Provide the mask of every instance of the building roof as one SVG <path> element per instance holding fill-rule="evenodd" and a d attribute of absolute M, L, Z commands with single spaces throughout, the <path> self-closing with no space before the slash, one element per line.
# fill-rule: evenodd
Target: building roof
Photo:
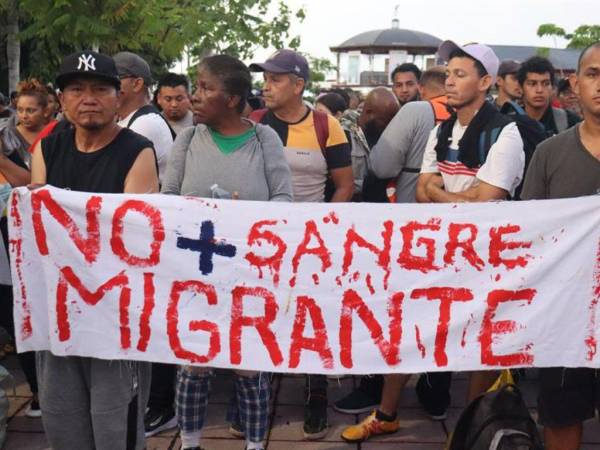
<path fill-rule="evenodd" d="M 340 45 L 329 48 L 334 52 L 345 52 L 358 50 L 370 53 L 385 52 L 395 49 L 402 50 L 406 50 L 410 53 L 423 54 L 434 54 L 442 41 L 438 38 L 429 34 L 413 30 L 394 28 L 363 32 L 347 40 Z"/>
<path fill-rule="evenodd" d="M 581 51 L 580 49 L 556 49 L 552 48 L 548 50 L 548 54 L 542 56 L 547 56 L 557 70 L 561 70 L 572 71 L 576 70 L 579 56 Z M 540 51 L 540 47 L 530 46 L 490 45 L 500 60 L 513 59 L 522 62 L 530 57 L 538 55 Z"/>

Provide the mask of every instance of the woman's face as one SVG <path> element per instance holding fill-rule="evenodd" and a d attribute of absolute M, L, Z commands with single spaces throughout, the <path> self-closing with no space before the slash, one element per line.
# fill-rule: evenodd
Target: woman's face
<path fill-rule="evenodd" d="M 57 100 L 57 98 L 53 95 L 49 95 L 48 98 L 48 108 L 49 112 L 53 118 L 56 115 L 60 109 L 60 104 Z"/>
<path fill-rule="evenodd" d="M 196 84 L 196 90 L 193 96 L 193 108 L 194 118 L 197 123 L 202 123 L 211 126 L 230 113 L 230 103 L 232 99 L 231 95 L 226 92 L 223 84 L 220 79 L 216 77 L 207 69 L 200 67 Z"/>
<path fill-rule="evenodd" d="M 29 131 L 36 132 L 40 131 L 47 123 L 49 118 L 48 108 L 41 105 L 37 97 L 33 95 L 20 95 L 17 100 L 17 115 L 19 124 Z"/>

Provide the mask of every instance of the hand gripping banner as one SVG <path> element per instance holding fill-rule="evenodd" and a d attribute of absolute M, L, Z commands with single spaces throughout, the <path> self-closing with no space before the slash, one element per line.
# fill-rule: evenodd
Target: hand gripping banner
<path fill-rule="evenodd" d="M 378 373 L 447 370 L 457 371 L 506 367 L 583 366 L 600 368 L 598 350 L 598 303 L 600 299 L 600 196 L 548 201 L 434 205 L 332 204 L 302 204 L 205 199 L 159 195 L 113 195 L 78 193 L 47 187 L 32 191 L 16 188 L 9 202 L 10 246 L 18 351 L 50 350 L 57 355 L 76 355 L 110 359 L 127 359 L 281 372 L 320 373 Z"/>

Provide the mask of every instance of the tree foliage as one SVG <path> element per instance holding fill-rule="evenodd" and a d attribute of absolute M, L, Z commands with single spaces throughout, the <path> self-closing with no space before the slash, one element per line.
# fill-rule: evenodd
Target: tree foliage
<path fill-rule="evenodd" d="M 336 67 L 328 58 L 319 58 L 308 55 L 305 55 L 309 63 L 310 71 L 310 78 L 306 89 L 314 96 L 318 93 L 321 88 L 321 83 L 325 81 L 328 73 L 336 69 Z"/>
<path fill-rule="evenodd" d="M 549 23 L 543 24 L 538 27 L 537 34 L 540 37 L 548 36 L 555 37 L 559 37 L 568 40 L 567 48 L 584 48 L 593 43 L 600 41 L 600 25 L 582 25 L 577 28 L 571 33 L 567 33 L 565 29 L 554 24 Z"/>
<path fill-rule="evenodd" d="M 304 10 L 292 11 L 283 0 L 43 0 L 20 0 L 21 11 L 27 11 L 22 18 L 21 41 L 26 49 L 23 76 L 35 75 L 47 79 L 52 79 L 63 56 L 73 51 L 88 49 L 97 49 L 103 53 L 112 54 L 122 50 L 130 50 L 145 56 L 159 72 L 164 71 L 186 51 L 195 56 L 201 56 L 213 52 L 223 52 L 243 58 L 250 57 L 257 47 L 280 46 L 298 47 L 299 37 L 289 38 L 289 28 L 293 17 L 304 19 Z M 4 4 L 9 0 L 0 0 L 0 13 Z"/>

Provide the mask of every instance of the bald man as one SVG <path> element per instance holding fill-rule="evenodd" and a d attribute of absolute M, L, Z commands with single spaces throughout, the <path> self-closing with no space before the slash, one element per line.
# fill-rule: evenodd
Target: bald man
<path fill-rule="evenodd" d="M 447 99 L 445 95 L 445 68 L 435 67 L 424 72 L 421 78 L 419 88 L 420 96 L 425 101 L 418 101 L 405 104 L 402 108 L 393 118 L 370 153 L 370 167 L 374 175 L 381 179 L 396 178 L 396 190 L 395 199 L 397 203 L 414 203 L 416 199 L 416 187 L 425 148 L 430 133 L 436 124 L 448 118 Z"/>
<path fill-rule="evenodd" d="M 383 132 L 400 108 L 399 102 L 393 93 L 388 89 L 384 87 L 377 87 L 370 92 L 365 99 L 362 112 L 358 120 L 358 124 L 364 133 L 368 143 L 371 148 L 376 144 Z"/>

